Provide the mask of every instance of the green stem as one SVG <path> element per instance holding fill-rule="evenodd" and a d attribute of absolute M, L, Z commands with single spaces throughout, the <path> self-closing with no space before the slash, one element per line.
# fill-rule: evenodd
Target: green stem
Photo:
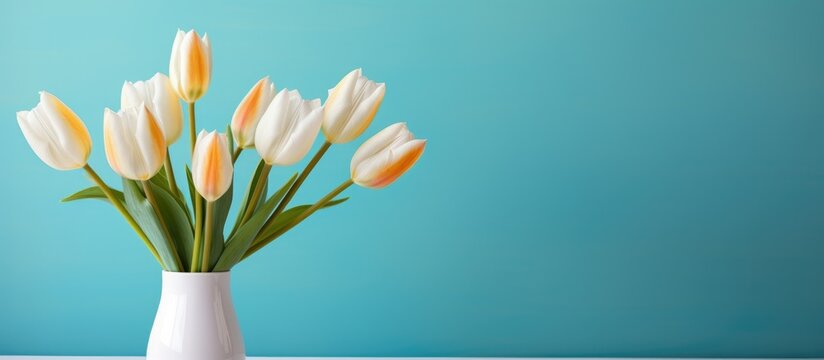
<path fill-rule="evenodd" d="M 191 259 L 190 270 L 192 272 L 197 272 L 200 264 L 200 260 L 202 240 L 202 198 L 198 193 L 194 193 L 194 214 L 195 218 L 193 251 Z M 196 130 L 195 101 L 188 104 L 189 120 L 189 132 L 191 153 L 193 154 L 197 139 Z"/>
<path fill-rule="evenodd" d="M 109 200 L 122 215 L 144 243 L 163 269 L 166 269 L 156 249 L 150 241 L 145 233 L 130 213 L 126 209 L 122 203 L 114 194 L 111 189 L 87 163 L 83 168 L 92 179 L 104 193 Z"/>
<path fill-rule="evenodd" d="M 210 263 L 210 254 L 211 242 L 213 235 L 214 206 L 215 202 L 208 201 L 206 202 L 205 219 L 204 242 L 201 269 L 199 269 L 203 272 L 208 272 Z"/>
<path fill-rule="evenodd" d="M 336 188 L 319 200 L 309 208 L 295 218 L 286 226 L 281 230 L 273 234 L 267 238 L 260 241 L 255 240 L 251 246 L 244 255 L 242 259 L 244 259 L 250 256 L 268 244 L 281 235 L 294 227 L 311 215 L 353 184 L 352 180 L 348 179 Z"/>
<path fill-rule="evenodd" d="M 180 196 L 180 192 L 177 185 L 175 175 L 174 173 L 170 156 L 169 148 L 167 147 L 166 151 L 166 155 L 165 162 L 164 166 L 168 182 L 171 193 L 177 196 Z"/>
<path fill-rule="evenodd" d="M 270 172 L 272 166 L 264 163 L 254 189 L 249 199 L 243 216 L 240 222 L 241 225 L 248 221 L 253 214 L 257 206 L 261 193 L 263 190 L 264 186 L 268 181 L 268 176 Z"/>
<path fill-rule="evenodd" d="M 303 170 L 284 196 L 284 197 L 274 211 L 267 220 L 261 229 L 267 229 L 274 221 L 277 216 L 283 212 L 299 188 L 332 144 L 330 142 L 326 141 L 316 153 Z"/>
<path fill-rule="evenodd" d="M 232 163 L 234 164 L 237 160 L 244 149 L 240 147 L 236 147 L 233 153 L 232 158 Z"/>
<path fill-rule="evenodd" d="M 195 192 L 194 206 L 195 222 L 193 251 L 190 272 L 199 272 L 201 249 L 203 237 L 202 231 L 203 227 L 202 210 L 202 203 L 203 199 L 199 193 Z"/>
<path fill-rule="evenodd" d="M 178 271 L 182 271 L 184 270 L 176 248 L 174 240 L 162 214 L 158 203 L 152 190 L 148 180 L 143 180 L 141 183 L 148 201 L 153 208 L 159 224 L 163 231 L 166 240 L 174 258 Z"/>
<path fill-rule="evenodd" d="M 188 103 L 189 119 L 189 131 L 190 135 L 191 151 L 193 155 L 196 140 L 196 129 L 195 106 L 195 102 L 190 102 L 192 103 Z"/>

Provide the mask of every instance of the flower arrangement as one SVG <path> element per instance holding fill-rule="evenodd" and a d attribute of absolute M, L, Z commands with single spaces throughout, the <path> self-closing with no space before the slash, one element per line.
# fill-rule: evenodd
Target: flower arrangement
<path fill-rule="evenodd" d="M 122 179 L 121 191 L 107 184 L 88 163 L 93 142 L 84 123 L 67 105 L 51 94 L 42 90 L 39 103 L 32 110 L 17 112 L 18 123 L 27 141 L 37 156 L 48 165 L 59 170 L 84 169 L 95 185 L 63 198 L 64 202 L 85 199 L 102 199 L 113 205 L 133 229 L 163 269 L 170 272 L 226 272 L 299 224 L 318 210 L 340 204 L 348 199 L 336 197 L 353 184 L 376 189 L 389 185 L 415 164 L 425 149 L 426 140 L 415 138 L 404 122 L 390 125 L 363 143 L 352 157 L 349 178 L 313 204 L 290 207 L 290 202 L 313 169 L 332 145 L 351 142 L 363 133 L 375 117 L 385 95 L 385 85 L 365 78 L 360 69 L 350 72 L 333 88 L 324 104 L 318 99 L 306 100 L 297 90 L 277 89 L 268 76 L 259 80 L 240 102 L 225 133 L 196 131 L 195 103 L 208 91 L 212 69 L 211 44 L 207 35 L 201 37 L 193 30 L 186 32 L 178 30 L 172 49 L 168 76 L 160 73 L 145 81 L 125 82 L 122 88 L 120 111 L 104 109 L 103 124 L 105 155 L 110 166 Z M 261 159 L 243 195 L 234 222 L 228 227 L 229 209 L 233 199 L 234 164 L 243 151 L 254 148 Z M 189 201 L 179 187 L 168 149 L 182 136 L 184 119 L 180 99 L 187 105 L 191 166 L 184 166 Z M 307 155 L 321 131 L 326 140 L 303 169 L 270 193 L 268 187 L 270 168 L 295 164 Z"/>

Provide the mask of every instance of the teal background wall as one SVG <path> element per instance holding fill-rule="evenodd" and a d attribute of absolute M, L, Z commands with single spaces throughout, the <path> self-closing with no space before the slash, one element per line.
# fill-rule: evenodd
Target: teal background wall
<path fill-rule="evenodd" d="M 346 205 L 321 213 L 233 271 L 233 290 L 249 355 L 460 356 L 824 356 L 824 40 L 824 1 L 629 1 L 203 2 L 18 1 L 6 3 L 0 13 L 0 151 L 5 171 L 0 178 L 0 354 L 143 355 L 159 294 L 161 273 L 146 250 L 118 215 L 102 202 L 57 203 L 60 198 L 90 183 L 81 172 L 57 172 L 42 164 L 29 149 L 16 124 L 14 112 L 35 106 L 38 90 L 47 89 L 63 99 L 87 122 L 96 146 L 90 162 L 111 182 L 117 181 L 104 159 L 101 128 L 103 107 L 117 107 L 122 81 L 146 79 L 158 71 L 167 72 L 170 49 L 177 27 L 209 32 L 214 48 L 214 81 L 199 106 L 199 126 L 223 129 L 244 93 L 263 75 L 270 75 L 278 87 L 298 88 L 305 96 L 322 97 L 349 70 L 362 66 L 368 77 L 388 83 L 387 97 L 368 135 L 391 123 L 406 119 L 415 133 L 430 140 L 425 156 L 407 175 L 383 191 L 352 188 Z M 332 148 L 296 201 L 313 202 L 347 176 L 350 158 L 360 141 Z M 247 152 L 239 162 L 238 179 L 245 184 L 256 160 Z M 172 150 L 178 163 L 187 160 L 185 139 Z M 273 170 L 273 183 L 304 166 Z"/>

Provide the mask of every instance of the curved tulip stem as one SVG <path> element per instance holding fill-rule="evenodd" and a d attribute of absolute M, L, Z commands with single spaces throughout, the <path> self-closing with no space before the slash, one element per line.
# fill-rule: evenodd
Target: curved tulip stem
<path fill-rule="evenodd" d="M 247 250 L 242 259 L 244 259 L 250 256 L 283 234 L 296 226 L 301 222 L 311 215 L 353 184 L 352 180 L 348 179 L 336 188 L 319 200 L 309 208 L 295 218 L 286 226 L 281 230 L 262 240 L 256 239 L 251 247 Z"/>
<path fill-rule="evenodd" d="M 202 204 L 203 199 L 199 193 L 195 193 L 194 206 L 195 223 L 194 232 L 194 240 L 192 257 L 190 271 L 193 272 L 200 272 L 199 266 L 200 264 L 203 235 L 202 232 L 203 227 Z"/>
<path fill-rule="evenodd" d="M 243 216 L 240 222 L 241 225 L 248 221 L 252 216 L 256 208 L 262 191 L 264 186 L 268 181 L 268 176 L 272 167 L 271 165 L 264 163 L 254 189 L 249 199 L 248 198 L 248 203 Z"/>
<path fill-rule="evenodd" d="M 142 184 L 147 200 L 154 210 L 156 216 L 159 224 L 164 234 L 164 236 L 173 255 L 178 269 L 182 272 L 184 270 L 176 248 L 174 240 L 162 214 L 156 198 L 148 180 L 144 180 L 139 182 Z"/>
<path fill-rule="evenodd" d="M 170 156 L 169 148 L 167 147 L 166 151 L 166 155 L 165 162 L 164 166 L 168 182 L 171 193 L 177 196 L 180 196 L 180 192 L 177 185 Z"/>
<path fill-rule="evenodd" d="M 284 197 L 272 214 L 267 220 L 261 229 L 266 229 L 272 224 L 277 216 L 284 211 L 286 207 L 302 184 L 316 165 L 331 146 L 332 144 L 327 140 L 316 153 L 303 170 L 284 196 Z"/>
<path fill-rule="evenodd" d="M 156 249 L 150 241 L 145 233 L 130 213 L 125 208 L 121 201 L 115 196 L 111 189 L 87 163 L 83 168 L 92 179 L 104 193 L 109 200 L 122 215 L 137 234 L 164 270 L 167 269 L 164 265 Z"/>
<path fill-rule="evenodd" d="M 189 120 L 189 129 L 191 152 L 194 153 L 194 149 L 196 141 L 196 129 L 195 106 L 195 102 L 190 102 L 192 103 L 188 103 Z"/>
<path fill-rule="evenodd" d="M 214 206 L 215 202 L 211 201 L 206 201 L 205 219 L 204 242 L 203 249 L 202 262 L 200 270 L 202 272 L 208 272 L 210 263 L 210 255 L 211 241 L 213 236 L 213 232 Z"/>
<path fill-rule="evenodd" d="M 236 147 L 232 155 L 232 163 L 234 164 L 237 160 L 244 149 L 241 147 Z"/>

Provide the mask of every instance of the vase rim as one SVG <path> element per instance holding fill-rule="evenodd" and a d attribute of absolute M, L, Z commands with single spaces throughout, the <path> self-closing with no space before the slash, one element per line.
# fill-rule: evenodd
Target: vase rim
<path fill-rule="evenodd" d="M 190 275 L 194 276 L 201 275 L 208 275 L 225 274 L 229 274 L 232 270 L 226 271 L 204 272 L 187 272 L 179 271 L 181 272 L 162 270 L 163 275 L 164 274 L 183 275 Z"/>

